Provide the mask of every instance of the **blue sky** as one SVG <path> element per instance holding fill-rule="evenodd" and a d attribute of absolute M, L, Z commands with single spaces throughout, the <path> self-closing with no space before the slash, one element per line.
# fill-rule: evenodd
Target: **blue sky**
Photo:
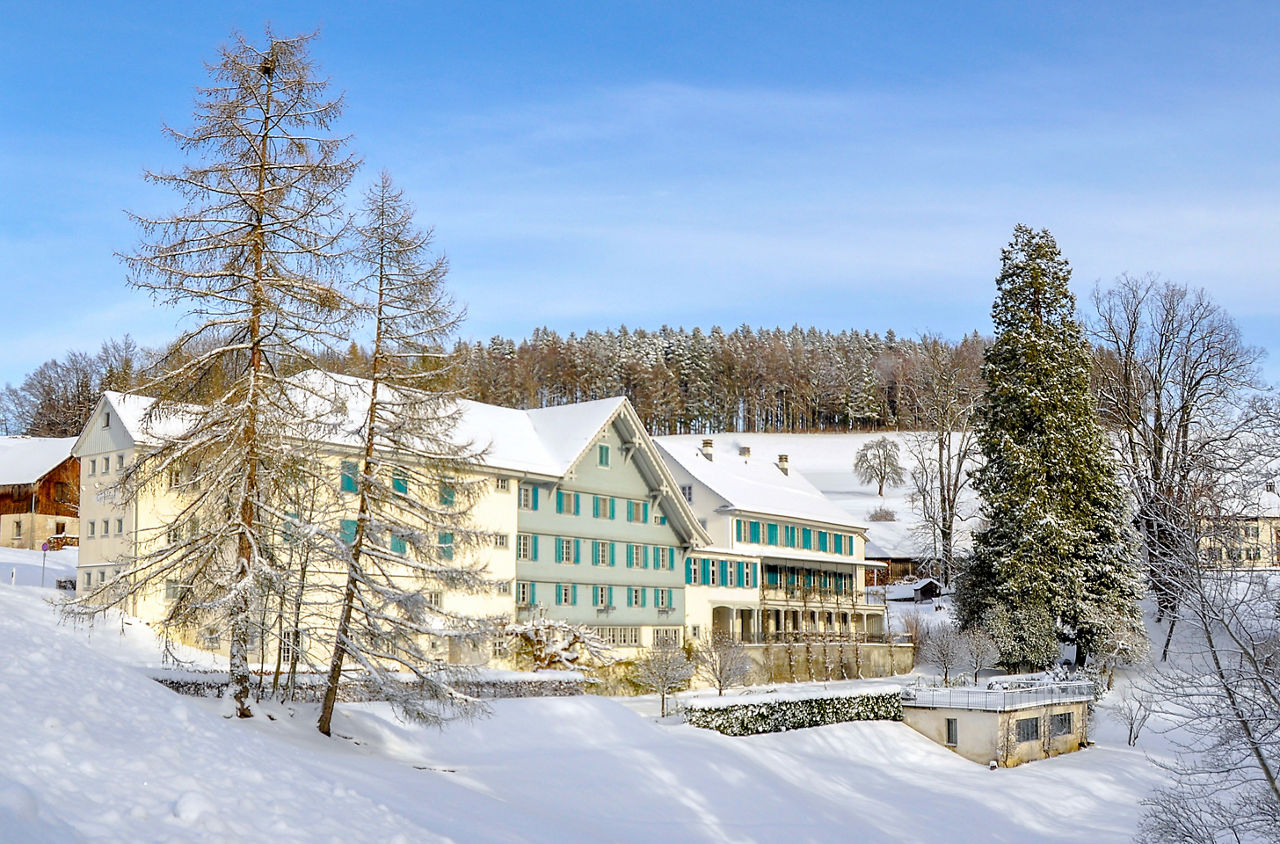
<path fill-rule="evenodd" d="M 361 185 L 385 166 L 411 197 L 451 262 L 452 290 L 470 308 L 465 337 L 523 336 L 544 323 L 564 333 L 619 326 L 801 325 L 949 335 L 987 330 L 1000 252 L 1016 222 L 1051 229 L 1074 268 L 1078 296 L 1119 274 L 1152 272 L 1208 290 L 1238 318 L 1249 342 L 1269 348 L 1280 330 L 1280 95 L 1280 4 L 896 3 L 307 3 L 0 5 L 0 285 L 5 297 L 0 381 L 17 381 L 40 361 L 129 332 L 146 344 L 170 337 L 178 318 L 128 287 L 115 252 L 129 252 L 139 239 L 123 210 L 156 213 L 178 206 L 175 198 L 145 185 L 140 173 L 181 162 L 160 127 L 187 125 L 204 66 L 233 29 L 258 38 L 267 22 L 281 35 L 320 29 L 312 54 L 349 104 L 343 123 L 365 163 Z M 1280 380 L 1280 361 L 1268 358 L 1267 376 Z"/>

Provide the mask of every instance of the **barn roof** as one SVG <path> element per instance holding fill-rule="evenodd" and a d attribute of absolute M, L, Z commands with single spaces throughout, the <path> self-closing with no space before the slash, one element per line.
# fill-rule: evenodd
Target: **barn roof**
<path fill-rule="evenodd" d="M 76 441 L 77 437 L 57 438 L 42 438 L 22 436 L 0 437 L 0 486 L 10 486 L 34 484 L 71 456 L 71 450 Z"/>

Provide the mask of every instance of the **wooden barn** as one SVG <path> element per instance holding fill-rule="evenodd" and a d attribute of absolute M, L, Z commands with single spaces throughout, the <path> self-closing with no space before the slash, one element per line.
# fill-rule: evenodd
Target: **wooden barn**
<path fill-rule="evenodd" d="M 0 438 L 0 547 L 38 550 L 47 541 L 52 548 L 78 544 L 79 460 L 70 454 L 76 438 L 44 438 L 10 436 Z"/>

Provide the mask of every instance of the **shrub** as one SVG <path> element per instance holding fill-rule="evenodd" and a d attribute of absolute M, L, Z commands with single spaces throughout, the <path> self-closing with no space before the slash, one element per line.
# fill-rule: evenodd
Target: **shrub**
<path fill-rule="evenodd" d="M 864 695 L 768 701 L 715 707 L 691 705 L 685 709 L 685 721 L 693 726 L 715 730 L 725 735 L 740 736 L 777 732 L 853 721 L 882 720 L 898 721 L 902 720 L 901 699 L 897 691 Z"/>
<path fill-rule="evenodd" d="M 896 521 L 896 511 L 883 506 L 879 506 L 873 510 L 868 514 L 868 520 L 875 522 L 889 522 Z"/>

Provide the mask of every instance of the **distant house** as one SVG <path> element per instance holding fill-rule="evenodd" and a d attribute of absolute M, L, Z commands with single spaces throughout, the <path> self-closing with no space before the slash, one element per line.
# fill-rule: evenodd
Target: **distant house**
<path fill-rule="evenodd" d="M 918 603 L 927 600 L 932 600 L 940 596 L 942 591 L 942 584 L 932 578 L 915 579 L 911 578 L 885 587 L 887 599 L 893 601 L 913 601 Z"/>
<path fill-rule="evenodd" d="M 50 539 L 54 547 L 75 543 L 78 532 L 79 486 L 79 460 L 70 454 L 76 438 L 44 438 L 10 436 L 0 438 L 0 546 L 34 550 Z"/>
<path fill-rule="evenodd" d="M 1201 526 L 1201 553 L 1206 563 L 1232 568 L 1280 566 L 1280 495 L 1277 491 L 1276 481 L 1272 479 L 1227 502 L 1219 512 L 1205 519 Z"/>

